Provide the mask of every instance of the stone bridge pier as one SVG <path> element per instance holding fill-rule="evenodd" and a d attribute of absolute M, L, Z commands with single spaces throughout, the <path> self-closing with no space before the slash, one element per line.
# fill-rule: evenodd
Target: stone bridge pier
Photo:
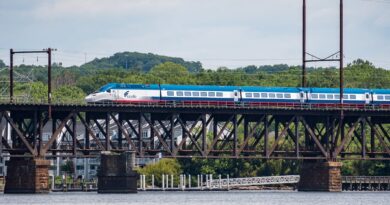
<path fill-rule="evenodd" d="M 342 164 L 341 162 L 321 161 L 304 161 L 300 173 L 300 181 L 298 185 L 298 191 L 314 191 L 335 192 L 342 192 L 342 185 L 341 168 Z"/>
<path fill-rule="evenodd" d="M 139 174 L 133 170 L 135 162 L 135 152 L 125 152 L 121 154 L 117 153 L 109 152 L 106 151 L 101 153 L 101 162 L 100 167 L 98 173 L 98 193 L 137 193 L 137 181 Z"/>
<path fill-rule="evenodd" d="M 20 194 L 29 193 L 47 193 L 50 191 L 49 184 L 49 174 L 48 172 L 50 164 L 50 161 L 42 158 L 23 158 L 11 157 L 9 161 L 6 162 L 7 168 L 6 182 L 4 190 L 4 193 L 22 193 Z"/>

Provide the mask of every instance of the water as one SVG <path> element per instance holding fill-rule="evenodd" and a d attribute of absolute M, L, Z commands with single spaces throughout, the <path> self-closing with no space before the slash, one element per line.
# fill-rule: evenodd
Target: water
<path fill-rule="evenodd" d="M 52 193 L 45 195 L 30 195 L 26 194 L 20 195 L 8 195 L 0 194 L 0 204 L 4 204 L 8 205 L 17 204 L 23 205 L 30 204 L 38 204 L 42 205 L 49 204 L 61 205 L 66 204 L 76 205 L 80 204 L 91 204 L 104 205 L 108 204 L 119 205 L 125 204 L 160 205 L 180 205 L 184 204 L 193 205 L 246 205 L 250 204 L 267 205 L 358 205 L 390 205 L 390 192 L 354 192 L 332 193 L 306 192 L 278 191 L 230 191 L 228 192 L 141 192 L 137 194 L 109 194 L 85 193 L 81 192 L 77 193 Z"/>

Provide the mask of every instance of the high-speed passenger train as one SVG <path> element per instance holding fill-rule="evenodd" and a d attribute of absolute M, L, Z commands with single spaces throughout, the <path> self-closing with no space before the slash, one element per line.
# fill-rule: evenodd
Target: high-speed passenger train
<path fill-rule="evenodd" d="M 288 103 L 336 104 L 340 102 L 339 88 L 303 88 L 281 87 L 234 86 L 217 86 L 195 85 L 184 85 L 132 84 L 110 83 L 84 98 L 87 103 L 101 103 L 105 102 L 122 103 L 133 103 L 171 101 L 181 101 L 202 102 L 206 101 L 213 102 L 229 102 L 233 103 L 237 102 L 260 103 L 277 103 L 281 102 Z M 344 91 L 343 103 L 348 104 L 377 105 L 390 105 L 390 89 L 370 89 L 346 88 Z"/>

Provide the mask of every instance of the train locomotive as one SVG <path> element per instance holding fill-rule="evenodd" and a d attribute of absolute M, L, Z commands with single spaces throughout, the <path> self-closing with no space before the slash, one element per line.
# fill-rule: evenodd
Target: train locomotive
<path fill-rule="evenodd" d="M 270 104 L 274 103 L 297 104 L 334 104 L 336 105 L 340 103 L 340 92 L 338 88 L 303 88 L 281 87 L 236 86 L 189 85 L 170 85 L 148 84 L 134 84 L 110 83 L 100 88 L 99 90 L 87 96 L 84 100 L 88 103 L 137 103 L 160 102 L 188 102 L 197 103 L 207 102 L 216 103 L 220 102 L 236 104 L 237 103 L 258 104 L 265 103 Z M 390 105 L 390 89 L 372 89 L 344 88 L 343 100 L 344 104 L 381 106 L 386 105 Z"/>

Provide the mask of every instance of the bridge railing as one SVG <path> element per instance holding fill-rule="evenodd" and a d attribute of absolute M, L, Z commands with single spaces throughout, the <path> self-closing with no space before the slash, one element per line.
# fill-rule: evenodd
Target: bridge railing
<path fill-rule="evenodd" d="M 390 185 L 390 176 L 343 176 L 342 179 L 342 183 L 353 183 L 357 184 L 364 183 L 389 183 Z"/>
<path fill-rule="evenodd" d="M 258 177 L 236 178 L 223 179 L 219 180 L 217 179 L 215 180 L 211 180 L 211 186 L 212 188 L 225 187 L 229 187 L 250 186 L 268 185 L 285 184 L 294 184 L 298 183 L 300 179 L 300 175 L 287 175 L 283 176 L 276 176 Z"/>

